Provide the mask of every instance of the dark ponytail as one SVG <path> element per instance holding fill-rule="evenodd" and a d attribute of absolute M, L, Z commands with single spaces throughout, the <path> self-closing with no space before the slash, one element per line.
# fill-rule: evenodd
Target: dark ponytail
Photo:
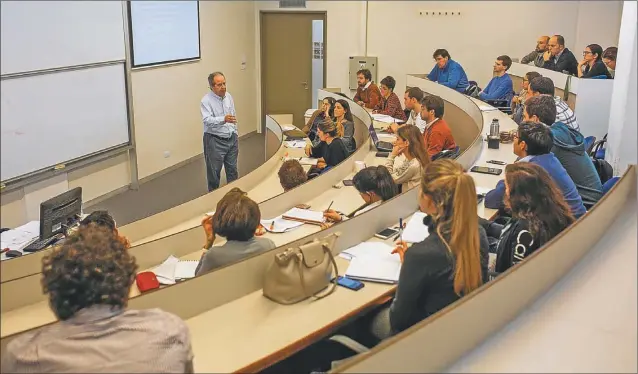
<path fill-rule="evenodd" d="M 363 169 L 355 174 L 353 181 L 355 187 L 360 193 L 373 192 L 377 195 L 384 201 L 386 201 L 392 198 L 398 194 L 398 189 L 390 173 L 385 166 L 372 166 Z"/>

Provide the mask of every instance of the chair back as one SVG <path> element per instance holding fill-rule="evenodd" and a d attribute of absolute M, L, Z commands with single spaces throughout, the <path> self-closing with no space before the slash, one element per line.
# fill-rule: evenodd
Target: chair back
<path fill-rule="evenodd" d="M 592 136 L 589 136 L 584 139 L 585 152 L 589 155 L 593 147 L 596 140 L 596 137 Z"/>
<path fill-rule="evenodd" d="M 616 182 L 621 178 L 617 176 L 611 178 L 604 183 L 602 189 L 603 187 L 603 194 L 606 194 L 616 183 Z"/>
<path fill-rule="evenodd" d="M 446 158 L 453 159 L 457 158 L 459 154 L 460 148 L 461 147 L 457 146 L 454 149 L 444 150 L 438 153 L 431 157 L 431 161 L 433 161 Z"/>
<path fill-rule="evenodd" d="M 590 79 L 607 79 L 607 76 L 605 75 L 600 75 L 596 76 L 590 77 Z"/>

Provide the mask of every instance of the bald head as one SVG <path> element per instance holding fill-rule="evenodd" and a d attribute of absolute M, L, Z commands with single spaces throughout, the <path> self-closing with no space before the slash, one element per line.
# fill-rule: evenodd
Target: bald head
<path fill-rule="evenodd" d="M 536 48 L 537 52 L 545 52 L 547 49 L 547 45 L 549 41 L 550 37 L 548 36 L 542 36 L 537 39 L 537 46 Z"/>

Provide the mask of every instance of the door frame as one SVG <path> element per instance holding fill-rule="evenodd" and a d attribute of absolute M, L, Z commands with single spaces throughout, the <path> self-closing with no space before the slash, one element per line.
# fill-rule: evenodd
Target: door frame
<path fill-rule="evenodd" d="M 264 35 L 263 21 L 266 14 L 312 14 L 321 15 L 324 21 L 323 30 L 323 57 L 323 87 L 326 87 L 327 75 L 327 44 L 327 11 L 309 10 L 292 10 L 288 11 L 284 10 L 259 10 L 259 23 L 260 67 L 260 90 L 261 132 L 265 134 L 266 130 L 265 115 L 266 117 L 265 104 L 265 93 L 264 81 L 265 63 L 263 43 Z"/>

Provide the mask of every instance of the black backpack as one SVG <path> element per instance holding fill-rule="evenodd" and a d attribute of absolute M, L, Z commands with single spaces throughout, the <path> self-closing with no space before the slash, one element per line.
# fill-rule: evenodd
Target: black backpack
<path fill-rule="evenodd" d="M 602 184 L 603 184 L 614 176 L 612 166 L 608 162 L 603 159 L 599 159 L 593 158 L 592 160 L 595 168 L 600 178 Z"/>

